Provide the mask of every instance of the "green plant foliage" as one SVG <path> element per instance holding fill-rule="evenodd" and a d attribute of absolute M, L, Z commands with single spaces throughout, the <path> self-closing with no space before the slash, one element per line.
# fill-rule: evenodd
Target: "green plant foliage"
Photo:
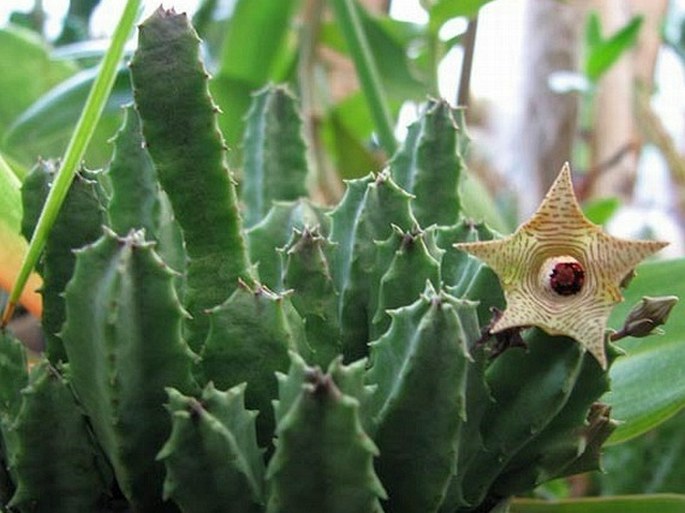
<path fill-rule="evenodd" d="M 291 22 L 299 2 L 295 0 L 286 1 L 272 0 L 256 3 L 250 0 L 239 0 L 236 4 L 223 43 L 218 69 L 211 83 L 212 92 L 219 106 L 226 115 L 220 117 L 219 121 L 223 133 L 231 147 L 236 147 L 243 136 L 245 125 L 244 117 L 249 108 L 251 94 L 265 85 L 269 81 L 281 82 L 286 78 L 282 73 L 280 64 L 288 52 L 294 52 L 286 42 Z M 267 38 L 256 38 L 254 34 L 269 34 Z"/>
<path fill-rule="evenodd" d="M 657 511 L 661 513 L 680 513 L 685 507 L 685 496 L 672 494 L 656 495 L 578 499 L 557 501 L 519 500 L 514 501 L 510 509 L 510 513 L 643 513 L 649 511 Z"/>
<path fill-rule="evenodd" d="M 429 10 L 430 19 L 429 24 L 431 30 L 437 33 L 441 26 L 448 20 L 458 17 L 464 17 L 473 18 L 483 6 L 493 0 L 424 0 Z"/>
<path fill-rule="evenodd" d="M 11 500 L 15 490 L 16 473 L 10 468 L 14 463 L 13 447 L 17 445 L 16 431 L 12 429 L 22 403 L 21 392 L 28 384 L 27 360 L 25 351 L 20 341 L 7 332 L 3 331 L 0 334 L 0 432 L 2 436 L 0 447 L 0 496 L 3 506 Z"/>
<path fill-rule="evenodd" d="M 12 469 L 18 486 L 8 507 L 37 512 L 57 512 L 92 511 L 103 493 L 108 489 L 111 475 L 102 455 L 92 439 L 86 420 L 67 383 L 57 371 L 45 359 L 31 370 L 29 386 L 22 390 L 21 408 L 12 427 L 15 432 L 12 448 Z M 45 425 L 61 435 L 45 437 Z M 35 451 L 36 445 L 40 445 L 41 451 Z"/>
<path fill-rule="evenodd" d="M 317 227 L 325 237 L 329 230 L 330 220 L 324 215 L 326 210 L 319 206 L 313 204 L 308 200 L 304 198 L 294 202 L 279 202 L 275 203 L 264 219 L 258 224 L 248 230 L 246 234 L 248 249 L 252 263 L 256 265 L 261 282 L 274 290 L 282 290 L 281 254 L 279 250 L 287 245 L 294 231 Z"/>
<path fill-rule="evenodd" d="M 76 68 L 71 62 L 60 60 L 53 60 L 50 56 L 44 43 L 31 31 L 17 27 L 7 27 L 0 30 L 0 45 L 3 49 L 3 58 L 0 64 L 0 78 L 1 87 L 4 92 L 0 101 L 0 136 L 4 137 L 8 126 L 26 109 L 44 93 L 76 72 Z"/>
<path fill-rule="evenodd" d="M 36 154 L 54 158 L 63 154 L 81 112 L 83 105 L 99 71 L 93 67 L 76 73 L 46 92 L 13 119 L 5 138 L 5 147 L 16 158 L 28 164 L 32 164 Z M 131 90 L 128 69 L 122 68 L 118 70 L 112 93 L 109 97 L 102 117 L 93 136 L 93 142 L 86 155 L 90 165 L 103 166 L 109 158 L 111 150 L 107 142 L 121 122 L 121 106 L 131 101 Z"/>
<path fill-rule="evenodd" d="M 247 115 L 247 121 L 244 140 L 244 182 L 242 186 L 242 195 L 245 225 L 249 227 L 260 221 L 271 208 L 273 202 L 277 200 L 285 201 L 294 200 L 307 195 L 305 183 L 307 171 L 305 144 L 301 135 L 301 120 L 297 111 L 294 98 L 285 88 L 269 86 L 255 93 L 251 108 Z"/>
<path fill-rule="evenodd" d="M 100 0 L 70 0 L 69 6 L 62 30 L 62 31 L 55 44 L 67 44 L 83 40 L 87 38 L 89 33 L 89 22 L 94 11 L 100 2 Z"/>
<path fill-rule="evenodd" d="M 302 322 L 285 296 L 276 294 L 261 286 L 251 289 L 242 284 L 225 303 L 212 311 L 210 329 L 202 355 L 203 376 L 221 388 L 227 388 L 243 382 L 253 383 L 246 394 L 247 406 L 261 412 L 258 422 L 259 439 L 263 446 L 269 442 L 273 427 L 272 400 L 276 398 L 277 384 L 275 372 L 287 370 L 289 364 L 288 351 L 292 350 L 309 352 L 304 337 Z"/>
<path fill-rule="evenodd" d="M 616 361 L 611 370 L 612 389 L 602 400 L 612 406 L 613 416 L 621 422 L 609 442 L 619 443 L 644 433 L 672 416 L 685 407 L 685 383 L 679 380 L 685 360 L 682 348 L 685 317 L 683 313 L 683 303 L 676 305 L 664 335 L 641 339 L 628 339 L 620 343 L 621 348 L 627 351 L 629 356 Z M 685 293 L 680 282 L 674 281 L 673 277 L 682 275 L 685 271 L 685 263 L 681 259 L 664 262 L 652 262 L 643 264 L 625 292 L 625 300 L 615 308 L 610 319 L 610 325 L 619 328 L 635 303 L 642 297 L 648 295 L 679 294 L 682 298 Z"/>
<path fill-rule="evenodd" d="M 185 396 L 173 389 L 168 389 L 170 410 L 173 424 L 172 433 L 157 457 L 165 462 L 167 473 L 164 489 L 165 499 L 173 498 L 184 513 L 241 512 L 259 511 L 257 504 L 263 503 L 263 483 L 264 469 L 263 456 L 256 443 L 255 420 L 256 412 L 244 410 L 245 383 L 223 392 L 216 390 L 211 383 L 202 392 L 201 401 Z"/>
<path fill-rule="evenodd" d="M 173 289 L 173 273 L 154 253 L 150 243 L 145 243 L 140 232 L 121 238 L 109 232 L 92 245 L 78 253 L 74 276 L 66 290 L 67 321 L 61 331 L 70 364 L 71 383 L 102 447 L 112 465 L 120 487 L 133 506 L 145 511 L 174 511 L 162 503 L 163 464 L 154 459 L 170 432 L 170 420 L 163 407 L 166 398 L 165 387 L 173 386 L 183 393 L 192 393 L 197 389 L 190 372 L 194 358 L 179 335 L 184 314 Z"/>
<path fill-rule="evenodd" d="M 46 242 L 43 257 L 38 266 L 38 270 L 43 279 L 42 294 L 44 312 L 42 318 L 42 325 L 46 335 L 46 352 L 50 362 L 66 361 L 66 355 L 62 340 L 59 334 L 65 319 L 64 292 L 66 285 L 73 273 L 75 262 L 75 250 L 94 241 L 100 236 L 105 219 L 105 212 L 101 201 L 103 194 L 96 180 L 89 178 L 89 172 L 83 170 L 75 178 Z M 56 166 L 54 162 L 41 161 L 26 178 L 22 186 L 22 195 L 24 207 L 24 215 L 22 223 L 22 233 L 27 240 L 31 239 L 43 206 L 54 181 Z"/>
<path fill-rule="evenodd" d="M 542 432 L 547 425 L 560 411 L 569 398 L 582 367 L 583 353 L 579 345 L 569 339 L 559 338 L 553 340 L 534 330 L 528 343 L 528 352 L 513 348 L 501 355 L 487 371 L 487 382 L 493 401 L 484 411 L 481 423 L 481 433 L 484 450 L 475 456 L 467 468 L 461 470 L 463 497 L 467 505 L 476 505 L 484 500 L 490 487 L 514 456 Z"/>
<path fill-rule="evenodd" d="M 587 77 L 593 82 L 597 82 L 606 71 L 629 49 L 635 45 L 643 20 L 642 16 L 634 16 L 626 25 L 610 36 L 606 38 L 602 35 L 602 29 L 599 14 L 592 12 L 587 20 L 585 40 L 586 46 L 586 54 L 584 62 L 584 71 Z"/>
<path fill-rule="evenodd" d="M 156 172 L 150 156 L 145 149 L 138 114 L 133 108 L 129 107 L 126 111 L 123 126 L 116 136 L 113 157 L 107 173 L 111 183 L 112 196 L 108 206 L 109 222 L 114 231 L 121 235 L 125 235 L 131 230 L 144 229 L 149 238 L 154 238 L 158 230 L 159 212 L 159 189 Z"/>
<path fill-rule="evenodd" d="M 429 102 L 423 115 L 409 127 L 407 137 L 402 146 L 390 163 L 391 173 L 398 185 L 416 196 L 412 201 L 413 212 L 421 226 L 440 225 L 451 225 L 457 222 L 461 207 L 458 192 L 459 180 L 465 165 L 458 139 L 467 137 L 463 134 L 459 134 L 452 108 L 445 100 Z"/>
<path fill-rule="evenodd" d="M 403 100 L 414 99 L 418 101 L 424 98 L 426 90 L 426 83 L 418 78 L 415 68 L 407 55 L 406 49 L 409 44 L 420 39 L 421 33 L 416 24 L 400 21 L 385 17 L 381 18 L 372 15 L 359 3 L 358 10 L 361 24 L 368 38 L 370 49 L 378 68 L 381 80 L 390 99 Z M 338 24 L 333 21 L 323 23 L 319 35 L 319 43 L 329 47 L 343 54 L 348 54 L 348 47 Z"/>
<path fill-rule="evenodd" d="M 592 222 L 596 224 L 602 225 L 606 224 L 609 220 L 616 212 L 621 205 L 620 199 L 613 197 L 610 198 L 603 198 L 597 199 L 587 202 L 583 205 L 583 211 L 586 217 Z"/>
<path fill-rule="evenodd" d="M 159 9 L 140 26 L 139 44 L 131 68 L 133 103 L 115 140 L 112 162 L 104 173 L 84 173 L 73 181 L 39 268 L 46 278 L 45 320 L 64 348 L 63 365 L 41 360 L 28 375 L 26 352 L 8 332 L 0 332 L 0 509 L 20 513 L 63 511 L 160 513 L 510 513 L 514 511 L 593 511 L 629 511 L 652 505 L 669 512 L 682 503 L 682 495 L 551 503 L 512 499 L 548 481 L 600 468 L 601 448 L 611 435 L 625 440 L 681 409 L 684 394 L 674 383 L 683 365 L 678 336 L 684 316 L 677 313 L 661 339 L 624 343 L 628 357 L 607 341 L 608 371 L 575 340 L 521 327 L 491 333 L 504 301 L 501 285 L 493 271 L 454 244 L 495 240 L 500 236 L 483 222 L 469 218 L 459 192 L 467 143 L 462 113 L 442 101 L 429 101 L 386 170 L 349 181 L 345 195 L 335 207 L 323 207 L 306 197 L 307 160 L 295 98 L 279 85 L 255 93 L 246 123 L 241 205 L 228 167 L 219 118 L 199 52 L 199 41 L 186 16 Z M 273 12 L 241 0 L 236 7 L 219 76 L 235 100 L 261 87 L 283 62 L 294 2 L 276 2 Z M 672 279 L 685 263 L 645 264 L 626 294 L 630 304 L 649 294 L 678 293 Z M 24 234 L 29 235 L 51 183 L 44 164 L 25 181 Z M 242 55 L 235 38 L 255 35 L 235 23 L 249 14 L 274 33 L 262 49 L 249 37 Z M 611 326 L 621 326 L 631 305 L 620 305 Z M 237 130 L 244 109 L 224 113 Z M 8 213 L 18 225 L 20 209 L 15 204 Z M 60 273 L 57 285 L 46 279 L 56 267 Z M 626 421 L 616 432 L 615 416 Z M 231 90 L 231 80 L 244 84 Z"/>
<path fill-rule="evenodd" d="M 133 28 L 141 0 L 127 0 L 111 40 L 111 44 L 103 57 L 97 76 L 89 93 L 75 129 L 70 139 L 58 172 L 48 194 L 44 207 L 34 229 L 33 235 L 8 299 L 8 307 L 3 314 L 2 325 L 6 325 L 34 268 L 37 264 L 49 234 L 78 169 L 82 163 L 86 148 L 92 137 L 115 81 L 117 68 L 122 57 L 126 41 Z"/>
<path fill-rule="evenodd" d="M 330 375 L 324 374 L 318 369 L 305 369 L 303 373 L 295 363 L 294 368 L 281 386 L 294 393 L 288 402 L 282 400 L 279 406 L 280 414 L 276 433 L 279 443 L 267 471 L 267 482 L 271 491 L 266 511 L 270 513 L 281 513 L 301 511 L 325 511 L 333 513 L 377 513 L 381 511 L 378 499 L 385 498 L 385 492 L 373 469 L 372 459 L 379 451 L 362 428 L 359 418 L 359 402 L 339 390 Z"/>
<path fill-rule="evenodd" d="M 649 494 L 660 493 L 677 493 L 685 489 L 685 439 L 682 435 L 685 424 L 685 412 L 681 412 L 651 431 L 620 445 L 615 445 L 605 448 L 602 463 L 603 472 L 594 474 L 593 478 L 603 495 Z"/>
<path fill-rule="evenodd" d="M 209 95 L 207 74 L 199 58 L 199 40 L 185 15 L 161 10 L 139 27 L 139 47 L 130 65 L 136 105 L 141 117 L 144 137 L 157 170 L 160 182 L 170 201 L 183 232 L 189 258 L 185 305 L 192 316 L 189 343 L 195 349 L 200 347 L 209 327 L 205 310 L 220 304 L 230 291 L 237 287 L 239 277 L 248 281 L 252 279 L 244 243 L 240 233 L 238 208 L 235 190 L 225 163 L 225 146 L 217 124 L 217 108 Z M 171 51 L 176 55 L 170 65 L 159 57 Z M 173 81 L 175 87 L 167 88 L 168 81 Z"/>
<path fill-rule="evenodd" d="M 282 273 L 284 287 L 292 292 L 289 297 L 304 323 L 307 339 L 313 352 L 312 361 L 324 369 L 341 353 L 342 345 L 340 338 L 340 324 L 338 316 L 338 297 L 326 255 L 331 251 L 330 242 L 321 236 L 317 228 L 310 229 L 306 228 L 301 231 L 294 229 L 292 239 L 283 251 Z"/>
<path fill-rule="evenodd" d="M 0 246 L 4 251 L 0 253 L 0 267 L 4 272 L 0 273 L 0 287 L 8 291 L 12 287 L 12 283 L 22 264 L 21 260 L 26 252 L 27 246 L 26 240 L 20 235 L 23 213 L 21 195 L 21 182 L 4 158 L 0 154 L 0 196 L 2 200 L 0 204 Z M 33 313 L 40 315 L 40 303 L 39 296 L 33 291 L 27 288 L 22 294 L 22 303 Z M 30 279 L 29 287 L 35 286 L 35 279 Z"/>
<path fill-rule="evenodd" d="M 460 426 L 466 417 L 465 394 L 468 363 L 467 339 L 475 339 L 479 333 L 465 333 L 459 316 L 475 315 L 474 304 L 460 304 L 452 298 L 437 294 L 430 285 L 422 298 L 410 306 L 393 311 L 391 328 L 377 341 L 373 343 L 371 351 L 371 365 L 367 378 L 368 383 L 377 386 L 373 398 L 373 435 L 383 457 L 378 461 L 377 470 L 390 498 L 383 509 L 388 512 L 437 511 L 451 477 L 456 471 Z M 435 404 L 435 409 L 425 409 L 427 403 Z"/>
<path fill-rule="evenodd" d="M 331 264 L 336 287 L 340 294 L 340 318 L 343 341 L 343 353 L 349 362 L 366 354 L 366 345 L 369 340 L 370 323 L 377 308 L 370 302 L 372 283 L 371 279 L 377 271 L 376 250 L 376 241 L 387 239 L 391 235 L 393 224 L 406 231 L 413 229 L 416 223 L 410 209 L 410 195 L 396 185 L 386 172 L 349 182 L 347 192 L 336 209 L 332 212 L 331 241 L 337 245 Z"/>

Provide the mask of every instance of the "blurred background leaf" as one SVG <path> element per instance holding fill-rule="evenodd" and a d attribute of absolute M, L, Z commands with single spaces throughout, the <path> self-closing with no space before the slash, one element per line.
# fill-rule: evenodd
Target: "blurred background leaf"
<path fill-rule="evenodd" d="M 685 495 L 674 495 L 641 496 L 579 499 L 571 499 L 560 501 L 545 501 L 525 499 L 517 499 L 512 502 L 509 513 L 649 513 L 653 512 L 664 513 L 682 513 L 685 509 Z"/>
<path fill-rule="evenodd" d="M 58 84 L 72 75 L 78 70 L 73 62 L 51 59 L 49 48 L 37 34 L 26 29 L 14 26 L 8 26 L 0 30 L 0 47 L 2 51 L 2 59 L 0 59 L 0 89 L 3 93 L 0 97 L 0 137 L 4 137 L 8 126 L 25 110 L 44 94 Z"/>

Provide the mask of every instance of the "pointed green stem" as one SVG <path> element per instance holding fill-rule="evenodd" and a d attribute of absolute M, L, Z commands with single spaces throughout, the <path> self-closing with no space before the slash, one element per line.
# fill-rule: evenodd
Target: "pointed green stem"
<path fill-rule="evenodd" d="M 140 9 L 141 0 L 128 0 L 115 31 L 109 48 L 103 59 L 100 70 L 87 99 L 64 156 L 61 167 L 56 177 L 30 242 L 28 250 L 2 316 L 1 326 L 5 326 L 9 321 L 18 300 L 29 276 L 34 268 L 43 249 L 49 232 L 56 218 L 97 124 L 110 94 L 123 53 L 125 44 L 133 28 Z"/>
<path fill-rule="evenodd" d="M 376 65 L 363 29 L 353 0 L 331 0 L 336 17 L 347 43 L 350 55 L 354 62 L 361 85 L 372 116 L 381 145 L 389 156 L 393 155 L 397 146 L 397 142 L 394 136 L 392 118 L 386 101 L 387 97 L 384 93 Z"/>

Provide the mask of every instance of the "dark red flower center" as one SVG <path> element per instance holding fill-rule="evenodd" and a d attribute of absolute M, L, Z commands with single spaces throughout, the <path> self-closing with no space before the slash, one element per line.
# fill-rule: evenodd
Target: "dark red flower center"
<path fill-rule="evenodd" d="M 578 262 L 559 262 L 554 265 L 549 278 L 550 280 L 550 285 L 553 290 L 560 295 L 567 296 L 577 294 L 582 288 L 584 283 L 585 275 L 583 268 Z"/>

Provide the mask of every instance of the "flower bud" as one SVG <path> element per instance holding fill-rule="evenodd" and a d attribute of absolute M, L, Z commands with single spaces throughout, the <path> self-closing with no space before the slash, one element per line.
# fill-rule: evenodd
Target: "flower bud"
<path fill-rule="evenodd" d="M 648 336 L 656 331 L 659 332 L 657 327 L 664 324 L 667 320 L 670 313 L 679 299 L 675 296 L 649 297 L 645 296 L 638 304 L 636 304 L 628 315 L 621 331 L 625 336 L 640 337 Z"/>

